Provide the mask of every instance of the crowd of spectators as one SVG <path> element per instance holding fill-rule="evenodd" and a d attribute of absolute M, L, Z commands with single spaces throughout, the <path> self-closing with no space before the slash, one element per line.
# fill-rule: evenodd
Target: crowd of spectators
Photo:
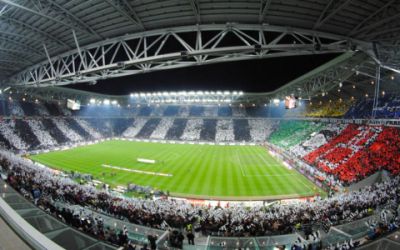
<path fill-rule="evenodd" d="M 249 119 L 248 121 L 249 123 L 249 127 L 250 131 L 251 141 L 256 142 L 263 142 L 267 140 L 272 132 L 278 127 L 279 123 L 278 121 L 272 120 L 253 119 Z"/>
<path fill-rule="evenodd" d="M 15 130 L 13 129 L 12 122 L 8 120 L 0 120 L 0 132 L 2 135 L 4 139 L 6 139 L 9 144 L 14 148 L 18 150 L 24 150 L 28 149 L 28 145 L 17 135 Z"/>
<path fill-rule="evenodd" d="M 74 119 L 79 125 L 80 126 L 89 134 L 91 138 L 96 139 L 101 139 L 103 136 L 86 121 L 86 120 L 78 118 L 74 118 Z"/>
<path fill-rule="evenodd" d="M 335 176 L 341 181 L 345 183 L 352 183 L 360 180 L 380 170 L 385 169 L 396 175 L 400 172 L 400 162 L 398 155 L 400 150 L 399 129 L 393 127 L 371 126 L 361 126 L 350 124 L 339 135 L 310 153 L 304 156 L 304 160 L 310 164 L 314 165 L 326 173 Z"/>
<path fill-rule="evenodd" d="M 156 128 L 152 133 L 150 136 L 150 139 L 165 139 L 167 133 L 172 126 L 174 121 L 174 119 L 168 118 L 163 118 L 159 123 Z"/>
<path fill-rule="evenodd" d="M 398 95 L 392 94 L 381 95 L 378 101 L 376 112 L 376 118 L 389 119 L 394 119 L 400 117 L 400 99 Z M 372 117 L 372 113 L 374 101 L 374 98 L 369 97 L 365 97 L 360 99 L 353 105 L 351 107 L 348 111 L 343 117 L 351 119 L 364 118 L 368 119 Z"/>
<path fill-rule="evenodd" d="M 218 120 L 217 122 L 215 140 L 217 142 L 231 142 L 235 140 L 233 122 L 232 124 L 232 120 Z"/>
<path fill-rule="evenodd" d="M 313 133 L 304 141 L 291 147 L 289 151 L 297 157 L 301 158 L 325 144 L 333 137 L 338 135 L 343 130 L 345 126 L 344 124 L 327 123 L 323 125 L 323 126 L 319 132 L 315 132 Z"/>
<path fill-rule="evenodd" d="M 333 225 L 362 218 L 370 214 L 374 210 L 389 203 L 399 204 L 400 194 L 400 177 L 395 177 L 385 182 L 366 187 L 358 191 L 336 194 L 329 198 L 317 198 L 313 201 L 284 205 L 276 204 L 269 207 L 257 206 L 249 208 L 243 205 L 233 205 L 225 208 L 219 207 L 209 207 L 195 206 L 185 202 L 165 199 L 149 200 L 134 198 L 123 198 L 114 195 L 105 190 L 99 190 L 92 186 L 86 185 L 80 185 L 70 179 L 59 175 L 50 169 L 37 166 L 28 160 L 14 155 L 8 152 L 0 152 L 0 163 L 7 176 L 10 185 L 22 193 L 31 194 L 34 188 L 40 190 L 39 205 L 42 199 L 49 201 L 59 201 L 73 205 L 76 204 L 120 218 L 125 218 L 133 223 L 156 228 L 160 228 L 164 221 L 174 228 L 179 228 L 185 225 L 193 224 L 193 229 L 208 234 L 215 234 L 227 236 L 258 236 L 291 233 L 296 225 L 318 223 L 329 220 Z"/>
<path fill-rule="evenodd" d="M 350 108 L 353 103 L 350 101 L 345 101 L 341 99 L 337 99 L 339 100 L 326 100 L 318 102 L 319 101 L 315 101 L 307 104 L 306 109 L 305 116 L 310 117 L 341 117 L 345 115 L 346 113 Z"/>
<path fill-rule="evenodd" d="M 279 125 L 275 131 L 271 134 L 268 140 L 269 142 L 274 144 L 286 150 L 288 150 L 295 145 L 297 145 L 302 142 L 306 140 L 311 134 L 315 132 L 319 132 L 323 128 L 325 124 L 320 122 L 298 121 L 287 120 L 285 121 L 280 121 Z"/>
<path fill-rule="evenodd" d="M 11 116 L 15 116 L 20 117 L 24 116 L 24 112 L 20 105 L 19 105 L 18 101 L 14 100 L 10 100 L 8 103 L 9 112 Z"/>
<path fill-rule="evenodd" d="M 122 136 L 130 138 L 135 137 L 143 127 L 146 123 L 147 119 L 141 118 L 135 118 L 133 122 L 127 129 L 122 132 Z"/>
<path fill-rule="evenodd" d="M 66 137 L 71 141 L 75 142 L 84 140 L 83 139 L 82 136 L 81 136 L 71 128 L 68 125 L 64 119 L 58 118 L 53 118 L 52 120 L 54 123 L 58 128 L 64 135 Z"/>
<path fill-rule="evenodd" d="M 28 124 L 32 129 L 32 131 L 39 141 L 42 146 L 52 146 L 57 145 L 57 141 L 55 141 L 53 137 L 49 134 L 49 132 L 45 129 L 40 121 L 36 119 L 27 119 L 26 121 Z"/>
<path fill-rule="evenodd" d="M 186 126 L 181 138 L 182 140 L 193 141 L 198 140 L 200 139 L 200 135 L 203 125 L 203 120 L 201 119 L 188 119 Z"/>

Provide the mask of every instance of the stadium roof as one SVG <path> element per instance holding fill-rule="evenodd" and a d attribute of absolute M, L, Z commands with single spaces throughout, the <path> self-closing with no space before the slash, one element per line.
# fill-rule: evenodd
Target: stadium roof
<path fill-rule="evenodd" d="M 5 85 L 16 84 L 43 86 L 68 84 L 74 82 L 85 82 L 154 70 L 233 60 L 239 60 L 264 57 L 340 52 L 355 50 L 362 50 L 388 67 L 399 69 L 400 64 L 396 61 L 400 36 L 400 2 L 393 0 L 290 0 L 286 1 L 272 0 L 96 0 L 89 1 L 75 0 L 0 0 L 0 77 Z"/>

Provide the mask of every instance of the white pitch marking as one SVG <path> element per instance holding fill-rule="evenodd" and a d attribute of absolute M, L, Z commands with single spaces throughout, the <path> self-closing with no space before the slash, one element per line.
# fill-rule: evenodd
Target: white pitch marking
<path fill-rule="evenodd" d="M 133 169 L 124 168 L 116 166 L 106 165 L 107 164 L 102 164 L 103 167 L 108 168 L 120 170 L 131 172 L 143 174 L 159 176 L 170 177 L 174 176 L 171 174 L 157 172 L 145 171 Z"/>

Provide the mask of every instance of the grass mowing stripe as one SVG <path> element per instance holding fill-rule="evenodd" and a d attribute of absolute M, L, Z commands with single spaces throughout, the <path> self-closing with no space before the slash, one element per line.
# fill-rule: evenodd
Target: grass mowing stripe
<path fill-rule="evenodd" d="M 33 156 L 31 158 L 49 166 L 62 170 L 71 170 L 91 174 L 96 178 L 112 185 L 125 185 L 130 182 L 139 185 L 156 187 L 165 191 L 190 195 L 201 195 L 222 197 L 227 196 L 270 196 L 286 194 L 291 195 L 306 193 L 314 189 L 314 185 L 294 170 L 289 170 L 269 154 L 265 148 L 258 146 L 230 146 L 150 143 L 113 140 L 63 151 L 52 152 Z M 120 170 L 112 170 L 101 167 L 102 163 L 120 167 L 148 171 L 170 173 L 174 177 L 167 177 L 148 175 Z M 147 158 L 156 160 L 157 164 L 145 164 L 136 162 L 136 158 Z M 117 173 L 113 177 L 111 173 Z"/>

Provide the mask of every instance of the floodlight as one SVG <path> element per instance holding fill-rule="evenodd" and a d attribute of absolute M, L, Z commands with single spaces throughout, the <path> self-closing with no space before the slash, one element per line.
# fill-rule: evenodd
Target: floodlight
<path fill-rule="evenodd" d="M 230 93 L 230 91 L 224 91 L 224 95 L 229 95 Z"/>
<path fill-rule="evenodd" d="M 91 98 L 90 101 L 91 104 L 93 104 L 97 101 L 93 98 Z"/>
<path fill-rule="evenodd" d="M 116 100 L 114 100 L 111 102 L 113 105 L 117 105 L 118 104 Z"/>
<path fill-rule="evenodd" d="M 131 92 L 130 97 L 134 97 L 134 94 L 132 93 Z"/>
<path fill-rule="evenodd" d="M 273 99 L 273 103 L 275 104 L 279 104 L 280 100 L 278 99 Z"/>
<path fill-rule="evenodd" d="M 110 100 L 106 99 L 104 99 L 103 104 L 106 105 L 110 105 Z"/>

